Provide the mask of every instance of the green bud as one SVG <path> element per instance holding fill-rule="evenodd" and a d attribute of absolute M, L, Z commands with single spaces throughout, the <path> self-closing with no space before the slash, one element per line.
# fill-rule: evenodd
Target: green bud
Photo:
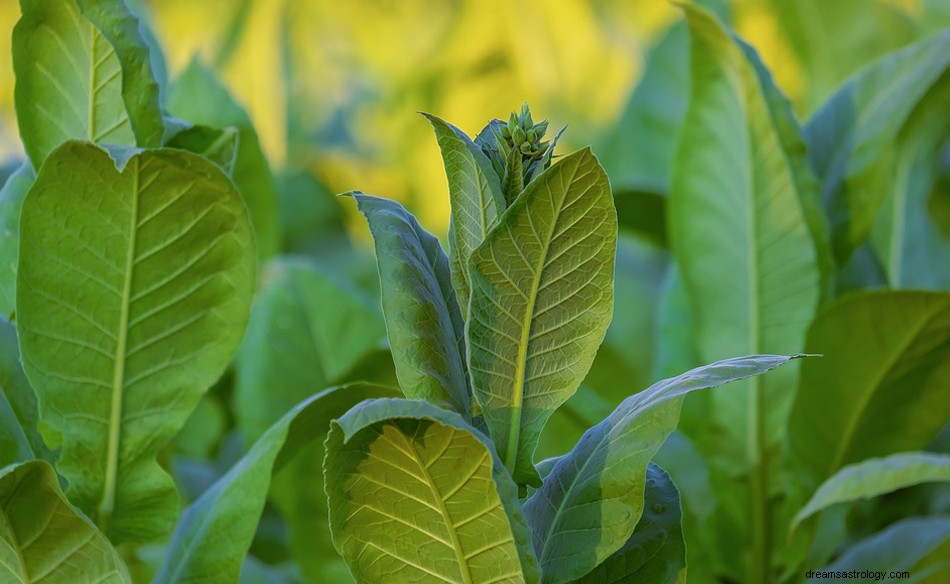
<path fill-rule="evenodd" d="M 547 120 L 543 120 L 534 126 L 533 129 L 539 139 L 543 138 L 546 133 L 549 123 Z"/>
<path fill-rule="evenodd" d="M 532 145 L 528 142 L 522 142 L 519 148 L 522 153 L 525 154 L 532 154 Z"/>
<path fill-rule="evenodd" d="M 516 145 L 520 145 L 525 141 L 526 137 L 525 133 L 520 126 L 516 126 L 512 134 L 513 143 Z"/>
<path fill-rule="evenodd" d="M 513 135 L 516 128 L 520 127 L 520 122 L 516 114 L 512 112 L 509 119 L 507 127 L 510 134 Z"/>
<path fill-rule="evenodd" d="M 536 133 L 533 129 L 529 129 L 526 133 L 526 141 L 533 144 L 536 141 L 537 137 Z"/>

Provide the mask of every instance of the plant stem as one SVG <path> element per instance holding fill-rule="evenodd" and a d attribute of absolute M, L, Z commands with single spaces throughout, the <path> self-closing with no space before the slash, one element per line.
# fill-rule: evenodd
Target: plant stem
<path fill-rule="evenodd" d="M 764 454 L 765 436 L 762 387 L 761 381 L 757 378 L 752 378 L 749 390 L 748 452 L 751 498 L 751 532 L 753 548 L 753 554 L 750 565 L 749 584 L 765 584 L 769 581 L 771 544 L 771 530 L 769 512 L 768 479 L 768 469 Z"/>

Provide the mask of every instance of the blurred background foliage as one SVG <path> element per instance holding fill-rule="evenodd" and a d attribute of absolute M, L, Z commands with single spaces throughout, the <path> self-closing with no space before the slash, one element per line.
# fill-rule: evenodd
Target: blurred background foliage
<path fill-rule="evenodd" d="M 648 50 L 680 16 L 675 4 L 661 0 L 363 0 L 348 2 L 317 0 L 131 0 L 155 31 L 165 54 L 168 75 L 173 78 L 196 56 L 217 70 L 254 122 L 266 153 L 274 168 L 308 172 L 332 194 L 355 188 L 404 201 L 428 228 L 443 235 L 448 225 L 448 199 L 436 143 L 427 124 L 414 112 L 431 111 L 474 135 L 488 117 L 502 117 L 526 100 L 556 128 L 568 123 L 564 151 L 598 141 L 618 130 L 632 91 L 642 77 Z M 938 0 L 721 0 L 713 2 L 743 37 L 758 49 L 801 114 L 806 114 L 844 78 L 866 62 L 931 30 L 947 20 L 947 2 Z M 0 49 L 0 159 L 16 154 L 20 147 L 12 108 L 13 80 L 9 43 Z M 16 0 L 0 0 L 0 32 L 7 38 L 20 13 Z M 666 73 L 686 79 L 685 60 Z"/>

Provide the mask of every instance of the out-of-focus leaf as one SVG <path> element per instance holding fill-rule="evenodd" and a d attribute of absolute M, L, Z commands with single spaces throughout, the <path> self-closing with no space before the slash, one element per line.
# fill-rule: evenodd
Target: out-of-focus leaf
<path fill-rule="evenodd" d="M 824 204 L 830 220 L 834 255 L 839 264 L 843 264 L 868 237 L 877 214 L 893 186 L 894 162 L 897 158 L 894 146 L 911 115 L 931 91 L 939 91 L 950 79 L 945 73 L 950 65 L 950 31 L 945 31 L 879 59 L 849 79 L 811 118 L 805 127 L 809 156 L 821 182 Z M 934 102 L 932 106 L 943 108 L 945 104 Z"/>
<path fill-rule="evenodd" d="M 294 258 L 278 258 L 269 263 L 262 272 L 262 283 L 255 299 L 246 333 L 236 361 L 235 409 L 240 428 L 247 444 L 251 444 L 288 411 L 308 396 L 328 386 L 342 383 L 360 360 L 384 342 L 385 328 L 379 309 L 372 299 L 341 278 L 325 272 L 305 260 Z"/>
<path fill-rule="evenodd" d="M 923 452 L 909 452 L 896 454 L 885 458 L 870 459 L 843 467 L 820 486 L 806 505 L 796 516 L 792 524 L 792 529 L 807 518 L 832 505 L 870 498 L 920 483 L 939 481 L 950 481 L 950 456 Z"/>
<path fill-rule="evenodd" d="M 75 139 L 129 146 L 155 147 L 160 144 L 165 129 L 159 105 L 158 86 L 151 73 L 149 50 L 139 34 L 138 22 L 121 0 L 21 0 L 22 17 L 13 32 L 13 59 L 17 83 L 15 99 L 18 123 L 26 150 L 35 168 L 39 168 L 50 152 L 65 141 Z"/>
<path fill-rule="evenodd" d="M 787 101 L 781 96 L 753 50 L 729 34 L 713 17 L 699 8 L 685 8 L 692 37 L 692 95 L 676 167 L 670 213 L 673 248 L 695 318 L 697 348 L 702 362 L 751 353 L 797 353 L 803 350 L 805 332 L 822 295 L 823 272 L 814 213 L 818 211 L 817 186 L 807 164 L 805 149 Z M 711 393 L 707 415 L 711 431 L 708 438 L 698 441 L 717 461 L 717 465 L 735 473 L 768 467 L 769 448 L 780 443 L 794 394 L 797 367 L 792 367 L 745 383 L 743 390 Z"/>
<path fill-rule="evenodd" d="M 533 463 L 534 452 L 545 422 L 577 389 L 590 367 L 613 314 L 613 289 L 617 231 L 616 218 L 607 176 L 589 148 L 564 157 L 533 181 L 511 205 L 498 225 L 472 255 L 470 266 L 472 289 L 467 336 L 472 387 L 500 456 L 519 484 L 539 482 Z"/>
<path fill-rule="evenodd" d="M 922 449 L 934 438 L 950 417 L 950 400 L 946 399 L 946 388 L 950 386 L 950 294 L 901 291 L 882 291 L 847 295 L 832 305 L 815 320 L 808 333 L 807 350 L 824 355 L 803 364 L 800 384 L 790 423 L 790 445 L 816 480 L 824 480 L 846 464 L 897 452 Z"/>
<path fill-rule="evenodd" d="M 292 459 L 306 444 L 324 439 L 331 420 L 365 399 L 392 395 L 391 390 L 363 385 L 328 388 L 297 405 L 262 435 L 248 453 L 186 509 L 177 526 L 154 584 L 170 584 L 187 581 L 215 584 L 231 583 L 236 581 L 260 520 L 273 474 Z M 319 474 L 308 488 L 321 489 Z M 325 549 L 328 544 L 314 541 L 310 544 Z M 325 519 L 315 515 L 311 520 L 325 523 Z"/>
<path fill-rule="evenodd" d="M 442 410 L 426 402 L 398 399 L 367 401 L 332 423 L 325 462 L 326 488 L 330 503 L 330 522 L 334 544 L 347 561 L 358 583 L 379 584 L 396 581 L 466 582 L 473 584 L 535 584 L 538 580 L 537 566 L 530 550 L 529 537 L 519 507 L 517 488 L 485 436 L 465 423 L 456 413 Z"/>
<path fill-rule="evenodd" d="M 543 571 L 542 584 L 556 584 L 571 582 L 587 573 L 621 548 L 630 537 L 643 511 L 645 473 L 649 461 L 676 426 L 682 396 L 696 390 L 714 387 L 767 372 L 786 363 L 795 357 L 772 355 L 760 355 L 725 360 L 689 371 L 675 378 L 664 380 L 628 398 L 603 421 L 587 431 L 572 451 L 559 459 L 541 486 L 525 504 L 524 509 L 532 534 L 532 541 Z"/>
<path fill-rule="evenodd" d="M 506 207 L 499 176 L 492 167 L 492 163 L 477 145 L 456 127 L 434 116 L 424 114 L 433 126 L 441 150 L 448 182 L 452 213 L 452 238 L 449 252 L 452 280 L 463 318 L 467 317 L 469 304 L 470 290 L 468 263 L 472 253 L 497 224 Z"/>
<path fill-rule="evenodd" d="M 229 176 L 233 176 L 239 145 L 239 133 L 237 129 L 232 127 L 222 129 L 200 126 L 194 126 L 177 133 L 165 143 L 167 147 L 178 148 L 204 156 L 221 168 L 223 172 Z"/>
<path fill-rule="evenodd" d="M 75 510 L 60 490 L 58 477 L 49 464 L 35 460 L 5 467 L 0 472 L 0 517 L 2 524 L 0 531 L 0 580 L 12 584 L 129 584 L 131 580 L 119 554 L 105 537 L 82 515 Z"/>
<path fill-rule="evenodd" d="M 0 190 L 0 315 L 10 319 L 15 309 L 15 298 L 17 263 L 19 248 L 19 219 L 23 200 L 33 183 L 35 174 L 29 162 L 24 162 L 9 178 Z"/>
<path fill-rule="evenodd" d="M 642 238 L 653 245 L 664 248 L 668 247 L 667 220 L 667 197 L 657 192 L 641 190 L 628 190 L 623 189 L 614 191 L 614 198 L 618 216 L 618 225 L 621 230 Z"/>
<path fill-rule="evenodd" d="M 585 576 L 576 581 L 577 584 L 622 584 L 628 582 L 649 582 L 653 584 L 676 584 L 684 581 L 686 570 L 686 546 L 683 536 L 679 494 L 672 480 L 660 467 L 650 463 L 646 471 L 643 514 L 626 544 Z"/>
<path fill-rule="evenodd" d="M 601 158 L 615 189 L 641 189 L 665 194 L 669 192 L 679 135 L 686 112 L 690 84 L 689 67 L 689 34 L 685 23 L 678 23 L 669 29 L 647 54 L 645 70 L 621 116 L 597 152 L 604 152 Z"/>
<path fill-rule="evenodd" d="M 36 397 L 22 369 L 15 327 L 0 316 L 0 467 L 33 459 L 53 460 L 39 432 L 38 425 L 38 415 Z"/>
<path fill-rule="evenodd" d="M 833 563 L 817 571 L 819 573 L 837 573 L 811 577 L 806 584 L 822 584 L 830 582 L 845 584 L 867 584 L 884 581 L 936 584 L 946 581 L 950 568 L 950 518 L 942 517 L 905 519 L 870 537 L 853 545 Z M 890 577 L 890 572 L 910 572 L 910 579 Z M 866 576 L 851 577 L 851 572 L 862 573 Z M 883 572 L 884 576 L 878 578 L 875 572 Z"/>
<path fill-rule="evenodd" d="M 898 7 L 876 0 L 773 0 L 782 32 L 789 42 L 803 70 L 803 75 L 807 81 L 799 110 L 807 114 L 815 110 L 845 79 L 867 63 L 912 41 L 918 33 L 912 19 Z"/>
<path fill-rule="evenodd" d="M 343 209 L 339 198 L 332 195 L 316 177 L 309 173 L 297 171 L 284 171 L 277 176 L 280 231 L 282 239 L 281 249 L 284 253 L 306 255 L 319 264 L 338 268 L 345 273 L 353 275 L 355 270 L 364 267 L 375 277 L 375 268 L 370 253 L 364 257 L 358 256 L 352 245 L 344 221 Z"/>
<path fill-rule="evenodd" d="M 155 460 L 156 453 L 183 425 L 203 393 L 221 375 L 239 345 L 248 317 L 254 285 L 253 235 L 244 205 L 230 181 L 216 166 L 196 155 L 176 150 L 112 150 L 118 161 L 100 148 L 89 143 L 69 142 L 51 153 L 23 204 L 17 290 L 17 318 L 24 369 L 38 396 L 41 419 L 62 434 L 62 452 L 56 469 L 68 480 L 67 496 L 115 542 L 145 542 L 168 533 L 177 514 L 177 496 L 172 481 Z"/>
<path fill-rule="evenodd" d="M 366 218 L 374 238 L 386 326 L 400 387 L 407 397 L 422 399 L 452 408 L 466 416 L 471 414 L 471 401 L 465 356 L 464 325 L 451 281 L 449 262 L 438 240 L 423 229 L 412 215 L 398 203 L 352 191 L 360 211 Z"/>
<path fill-rule="evenodd" d="M 279 242 L 276 186 L 267 161 L 262 151 L 258 137 L 249 117 L 211 70 L 195 58 L 174 82 L 167 93 L 167 106 L 170 113 L 192 123 L 222 129 L 230 127 L 237 128 L 239 135 L 236 158 L 234 162 L 233 180 L 249 211 L 256 236 L 258 259 L 267 259 L 276 253 Z"/>

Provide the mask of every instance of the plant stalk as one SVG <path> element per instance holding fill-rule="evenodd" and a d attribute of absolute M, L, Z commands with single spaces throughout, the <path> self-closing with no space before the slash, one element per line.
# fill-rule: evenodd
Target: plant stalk
<path fill-rule="evenodd" d="M 753 377 L 749 390 L 748 453 L 751 499 L 751 528 L 753 555 L 750 563 L 748 583 L 753 584 L 765 584 L 769 583 L 771 546 L 771 532 L 769 502 L 768 469 L 764 454 L 765 446 L 765 430 L 763 406 L 763 391 L 761 380 Z"/>

